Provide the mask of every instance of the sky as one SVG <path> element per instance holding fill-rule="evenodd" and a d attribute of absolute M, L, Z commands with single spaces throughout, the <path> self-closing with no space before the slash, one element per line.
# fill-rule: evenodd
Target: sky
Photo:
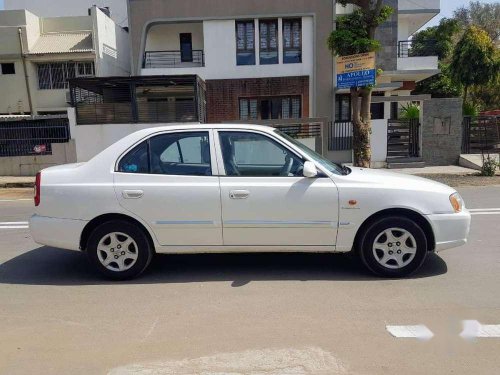
<path fill-rule="evenodd" d="M 440 2 L 441 10 L 440 14 L 433 18 L 430 22 L 425 25 L 425 27 L 436 26 L 442 18 L 450 18 L 453 14 L 454 10 L 470 3 L 470 0 L 441 0 Z M 493 3 L 498 2 L 498 0 L 480 0 L 480 3 Z M 0 0 L 0 2 L 2 1 L 4 0 Z"/>

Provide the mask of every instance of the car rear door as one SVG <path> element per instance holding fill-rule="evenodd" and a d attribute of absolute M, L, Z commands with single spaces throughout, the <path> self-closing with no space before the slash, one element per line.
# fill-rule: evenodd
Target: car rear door
<path fill-rule="evenodd" d="M 173 131 L 155 135 L 143 141 L 129 151 L 119 160 L 114 176 L 115 191 L 121 206 L 141 218 L 153 229 L 158 241 L 161 245 L 180 246 L 222 245 L 222 231 L 218 172 L 215 157 L 212 129 L 195 130 Z"/>
<path fill-rule="evenodd" d="M 305 178 L 302 173 L 303 161 L 302 157 L 289 149 L 276 138 L 262 132 L 246 130 L 219 130 L 214 131 L 218 136 L 218 162 L 221 175 L 220 179 L 224 245 L 237 246 L 268 246 L 309 246 L 313 249 L 319 246 L 335 246 L 338 217 L 338 195 L 336 186 L 329 177 Z"/>

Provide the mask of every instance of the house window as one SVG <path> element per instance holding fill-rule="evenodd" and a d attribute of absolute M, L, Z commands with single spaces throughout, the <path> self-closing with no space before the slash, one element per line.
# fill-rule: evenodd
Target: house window
<path fill-rule="evenodd" d="M 340 94 L 335 96 L 335 121 L 351 121 L 351 98 L 349 94 Z"/>
<path fill-rule="evenodd" d="M 255 65 L 255 38 L 254 23 L 253 19 L 248 21 L 236 21 L 236 49 L 237 65 Z"/>
<path fill-rule="evenodd" d="M 259 23 L 260 56 L 260 65 L 271 64 L 278 64 L 278 20 L 260 20 Z"/>
<path fill-rule="evenodd" d="M 1 63 L 1 74 L 4 75 L 11 75 L 15 74 L 15 64 L 13 63 Z"/>
<path fill-rule="evenodd" d="M 240 119 L 245 120 L 255 120 L 258 118 L 257 103 L 257 99 L 240 99 L 240 104 L 239 102 L 240 110 Z"/>
<path fill-rule="evenodd" d="M 51 89 L 68 89 L 68 79 L 79 77 L 90 77 L 94 76 L 94 62 L 59 62 L 57 63 L 52 63 L 38 64 L 38 76 L 39 88 L 40 90 Z"/>
<path fill-rule="evenodd" d="M 302 53 L 302 31 L 301 18 L 297 19 L 284 19 L 282 29 L 283 27 L 283 63 L 301 63 Z"/>
<path fill-rule="evenodd" d="M 276 97 L 244 98 L 239 99 L 240 115 L 240 120 L 255 120 L 260 119 L 264 120 L 271 119 L 281 119 L 300 118 L 302 114 L 301 111 L 301 96 L 285 96 L 281 97 Z"/>

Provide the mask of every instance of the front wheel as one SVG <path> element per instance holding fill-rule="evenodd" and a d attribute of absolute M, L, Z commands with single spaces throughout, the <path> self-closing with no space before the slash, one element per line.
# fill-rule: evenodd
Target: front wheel
<path fill-rule="evenodd" d="M 87 248 L 87 254 L 90 261 L 96 269 L 110 279 L 119 280 L 131 279 L 141 274 L 148 267 L 153 255 L 153 251 L 145 234 L 140 228 L 128 222 L 116 220 L 104 223 L 95 229 L 90 236 Z"/>
<path fill-rule="evenodd" d="M 390 217 L 382 218 L 370 225 L 361 243 L 360 255 L 363 262 L 368 269 L 379 276 L 390 277 L 403 277 L 409 275 L 417 270 L 423 263 L 427 254 L 427 240 L 424 232 L 420 226 L 412 220 L 405 217 Z"/>

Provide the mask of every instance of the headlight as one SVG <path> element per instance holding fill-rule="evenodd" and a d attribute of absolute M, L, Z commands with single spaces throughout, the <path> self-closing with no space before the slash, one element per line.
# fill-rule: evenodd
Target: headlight
<path fill-rule="evenodd" d="M 457 192 L 450 195 L 449 199 L 452 206 L 455 212 L 458 213 L 462 211 L 463 207 L 463 201 L 460 195 Z"/>

